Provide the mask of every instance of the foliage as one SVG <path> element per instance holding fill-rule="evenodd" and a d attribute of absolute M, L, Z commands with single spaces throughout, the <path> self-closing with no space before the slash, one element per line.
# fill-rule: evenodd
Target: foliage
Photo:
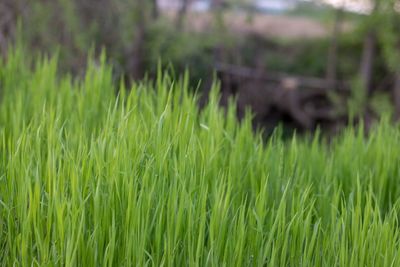
<path fill-rule="evenodd" d="M 360 117 L 365 113 L 366 105 L 368 102 L 368 98 L 365 90 L 362 83 L 361 79 L 357 78 L 355 78 L 352 82 L 351 88 L 350 95 L 349 99 L 347 101 L 347 105 L 349 116 L 349 117 L 352 121 L 355 118 Z"/>
<path fill-rule="evenodd" d="M 384 60 L 387 65 L 392 72 L 397 73 L 400 71 L 399 65 L 400 61 L 400 55 L 399 51 L 400 41 L 399 36 L 398 38 L 400 32 L 398 26 L 400 22 L 400 17 L 397 12 L 392 8 L 396 1 L 390 0 L 382 4 L 381 8 L 377 12 L 377 16 L 379 17 L 378 24 L 383 31 L 378 31 L 379 40 L 382 47 Z"/>
<path fill-rule="evenodd" d="M 149 31 L 145 46 L 146 48 L 146 65 L 150 74 L 155 77 L 157 73 L 157 64 L 161 61 L 164 67 L 170 67 L 177 73 L 183 72 L 186 69 L 190 69 L 191 75 L 191 84 L 195 84 L 199 81 L 211 76 L 213 71 L 211 66 L 213 65 L 213 50 L 216 43 L 216 37 L 211 33 L 196 33 L 185 31 L 177 31 L 173 26 L 160 19 L 160 22 L 153 24 Z"/>
<path fill-rule="evenodd" d="M 104 64 L 104 55 L 100 65 L 91 62 L 82 80 L 72 80 L 67 74 L 57 78 L 57 59 L 34 60 L 34 70 L 21 49 L 16 49 L 0 67 L 0 80 L 2 95 L 0 112 L 0 265 L 5 266 L 146 266 L 180 266 L 184 265 L 241 266 L 251 265 L 290 266 L 400 266 L 399 244 L 400 234 L 398 222 L 400 191 L 398 186 L 400 174 L 399 129 L 384 121 L 365 138 L 362 129 L 348 129 L 328 145 L 317 135 L 309 140 L 295 137 L 289 142 L 282 141 L 278 132 L 266 142 L 253 133 L 249 117 L 238 123 L 231 105 L 226 112 L 218 108 L 216 89 L 212 94 L 210 103 L 199 112 L 195 97 L 188 92 L 188 76 L 174 82 L 168 75 L 159 75 L 155 82 L 136 84 L 128 91 L 121 86 L 116 96 L 110 68 Z"/>
<path fill-rule="evenodd" d="M 25 7 L 25 11 L 21 12 L 22 30 L 21 34 L 26 44 L 33 49 L 52 53 L 56 50 L 60 50 L 60 60 L 62 60 L 62 66 L 69 70 L 80 71 L 85 67 L 87 52 L 92 47 L 99 54 L 102 48 L 106 48 L 110 57 L 115 60 L 115 64 L 119 63 L 121 68 L 127 68 L 125 60 L 129 60 L 129 56 L 139 32 L 138 28 L 140 24 L 150 24 L 150 1 L 104 0 L 91 0 L 81 1 L 57 0 L 51 1 L 41 0 L 35 1 L 15 0 Z"/>

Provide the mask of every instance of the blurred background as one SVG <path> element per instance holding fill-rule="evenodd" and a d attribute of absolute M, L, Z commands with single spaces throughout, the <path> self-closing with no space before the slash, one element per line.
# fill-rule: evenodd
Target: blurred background
<path fill-rule="evenodd" d="M 205 102 L 213 81 L 220 81 L 222 106 L 226 105 L 230 97 L 235 97 L 239 120 L 249 107 L 254 113 L 254 127 L 262 127 L 268 132 L 281 123 L 287 131 L 309 132 L 319 128 L 329 134 L 335 134 L 348 124 L 363 123 L 367 128 L 386 113 L 395 121 L 400 118 L 400 34 L 399 19 L 400 1 L 390 0 L 0 0 L 0 53 L 6 60 L 8 51 L 17 42 L 22 43 L 31 55 L 59 53 L 60 71 L 81 77 L 84 73 L 88 56 L 98 58 L 102 50 L 106 51 L 108 60 L 114 67 L 115 82 L 122 80 L 129 85 L 138 80 L 155 78 L 159 63 L 177 79 L 187 69 L 190 73 L 190 86 L 202 95 L 200 105 Z"/>

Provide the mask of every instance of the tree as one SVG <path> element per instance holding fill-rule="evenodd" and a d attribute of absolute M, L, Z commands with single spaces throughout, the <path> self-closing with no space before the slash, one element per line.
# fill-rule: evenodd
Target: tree
<path fill-rule="evenodd" d="M 14 39 L 16 30 L 17 19 L 18 15 L 23 13 L 23 6 L 22 0 L 1 0 L 0 3 L 0 55 L 6 58 L 7 52 L 8 44 Z"/>
<path fill-rule="evenodd" d="M 181 5 L 177 15 L 177 20 L 176 24 L 178 29 L 181 30 L 183 29 L 184 21 L 190 4 L 190 0 L 181 0 Z"/>
<path fill-rule="evenodd" d="M 400 19 L 399 15 L 395 9 L 395 5 L 399 3 L 394 0 L 388 0 L 387 2 L 383 3 L 379 6 L 380 8 L 378 11 L 380 27 L 385 30 L 378 32 L 380 43 L 382 48 L 385 61 L 389 69 L 392 73 L 394 77 L 393 90 L 393 96 L 395 111 L 395 119 L 400 121 L 400 36 L 400 31 L 398 27 L 400 23 Z"/>
<path fill-rule="evenodd" d="M 337 77 L 338 52 L 338 40 L 340 36 L 341 32 L 342 19 L 343 19 L 344 12 L 343 7 L 344 9 L 344 1 L 343 1 L 341 6 L 337 10 L 336 8 L 333 26 L 333 30 L 331 40 L 331 42 L 328 54 L 327 69 L 326 78 L 328 82 L 328 83 L 332 85 L 331 89 L 335 89 L 336 85 Z"/>
<path fill-rule="evenodd" d="M 366 95 L 370 95 L 372 92 L 372 81 L 373 69 L 376 47 L 376 40 L 375 31 L 374 29 L 370 29 L 367 33 L 365 38 L 364 40 L 362 56 L 360 66 L 360 77 L 362 85 L 366 93 Z"/>
<path fill-rule="evenodd" d="M 151 0 L 152 2 L 152 15 L 153 19 L 158 19 L 160 14 L 158 7 L 158 1 L 156 0 Z"/>
<path fill-rule="evenodd" d="M 144 47 L 146 35 L 148 28 L 148 13 L 147 15 L 148 7 L 148 0 L 136 0 L 132 8 L 135 18 L 135 24 L 133 38 L 131 44 L 128 48 L 127 55 L 128 57 L 126 69 L 129 75 L 134 79 L 141 79 L 144 74 Z"/>

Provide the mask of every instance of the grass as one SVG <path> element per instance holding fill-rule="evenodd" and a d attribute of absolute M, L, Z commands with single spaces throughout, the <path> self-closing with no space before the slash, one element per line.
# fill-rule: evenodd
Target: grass
<path fill-rule="evenodd" d="M 361 129 L 348 129 L 328 145 L 318 134 L 312 139 L 296 138 L 284 142 L 277 131 L 271 139 L 264 141 L 259 134 L 253 133 L 249 116 L 240 124 L 236 121 L 234 108 L 230 107 L 226 113 L 218 108 L 216 89 L 208 105 L 201 111 L 197 108 L 196 97 L 189 93 L 186 74 L 180 81 L 174 82 L 166 75 L 160 75 L 157 81 L 138 84 L 127 90 L 120 86 L 118 95 L 112 80 L 112 70 L 103 62 L 89 64 L 86 76 L 79 82 L 65 75 L 57 75 L 57 59 L 38 59 L 32 71 L 21 49 L 16 49 L 0 68 L 1 103 L 0 108 L 0 266 L 400 266 L 399 242 L 400 156 L 400 130 L 384 120 L 366 139 Z"/>

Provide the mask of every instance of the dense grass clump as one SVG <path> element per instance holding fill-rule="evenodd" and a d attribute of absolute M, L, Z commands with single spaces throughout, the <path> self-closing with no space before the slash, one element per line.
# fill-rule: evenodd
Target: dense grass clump
<path fill-rule="evenodd" d="M 0 266 L 323 266 L 400 266 L 399 242 L 400 234 L 398 221 L 400 192 L 400 130 L 383 121 L 366 139 L 362 130 L 349 129 L 332 143 L 326 145 L 317 135 L 311 140 L 294 139 L 283 142 L 277 133 L 267 142 L 253 132 L 249 118 L 237 124 L 234 108 L 229 108 L 226 113 L 220 110 L 214 93 L 209 104 L 199 112 L 195 97 L 188 93 L 187 78 L 175 83 L 165 76 L 154 82 L 135 86 L 130 90 L 115 90 L 110 69 L 104 64 L 89 64 L 86 76 L 79 83 L 67 76 L 57 77 L 57 60 L 39 60 L 32 71 L 20 51 L 15 51 L 0 68 L 1 103 L 0 108 Z"/>

